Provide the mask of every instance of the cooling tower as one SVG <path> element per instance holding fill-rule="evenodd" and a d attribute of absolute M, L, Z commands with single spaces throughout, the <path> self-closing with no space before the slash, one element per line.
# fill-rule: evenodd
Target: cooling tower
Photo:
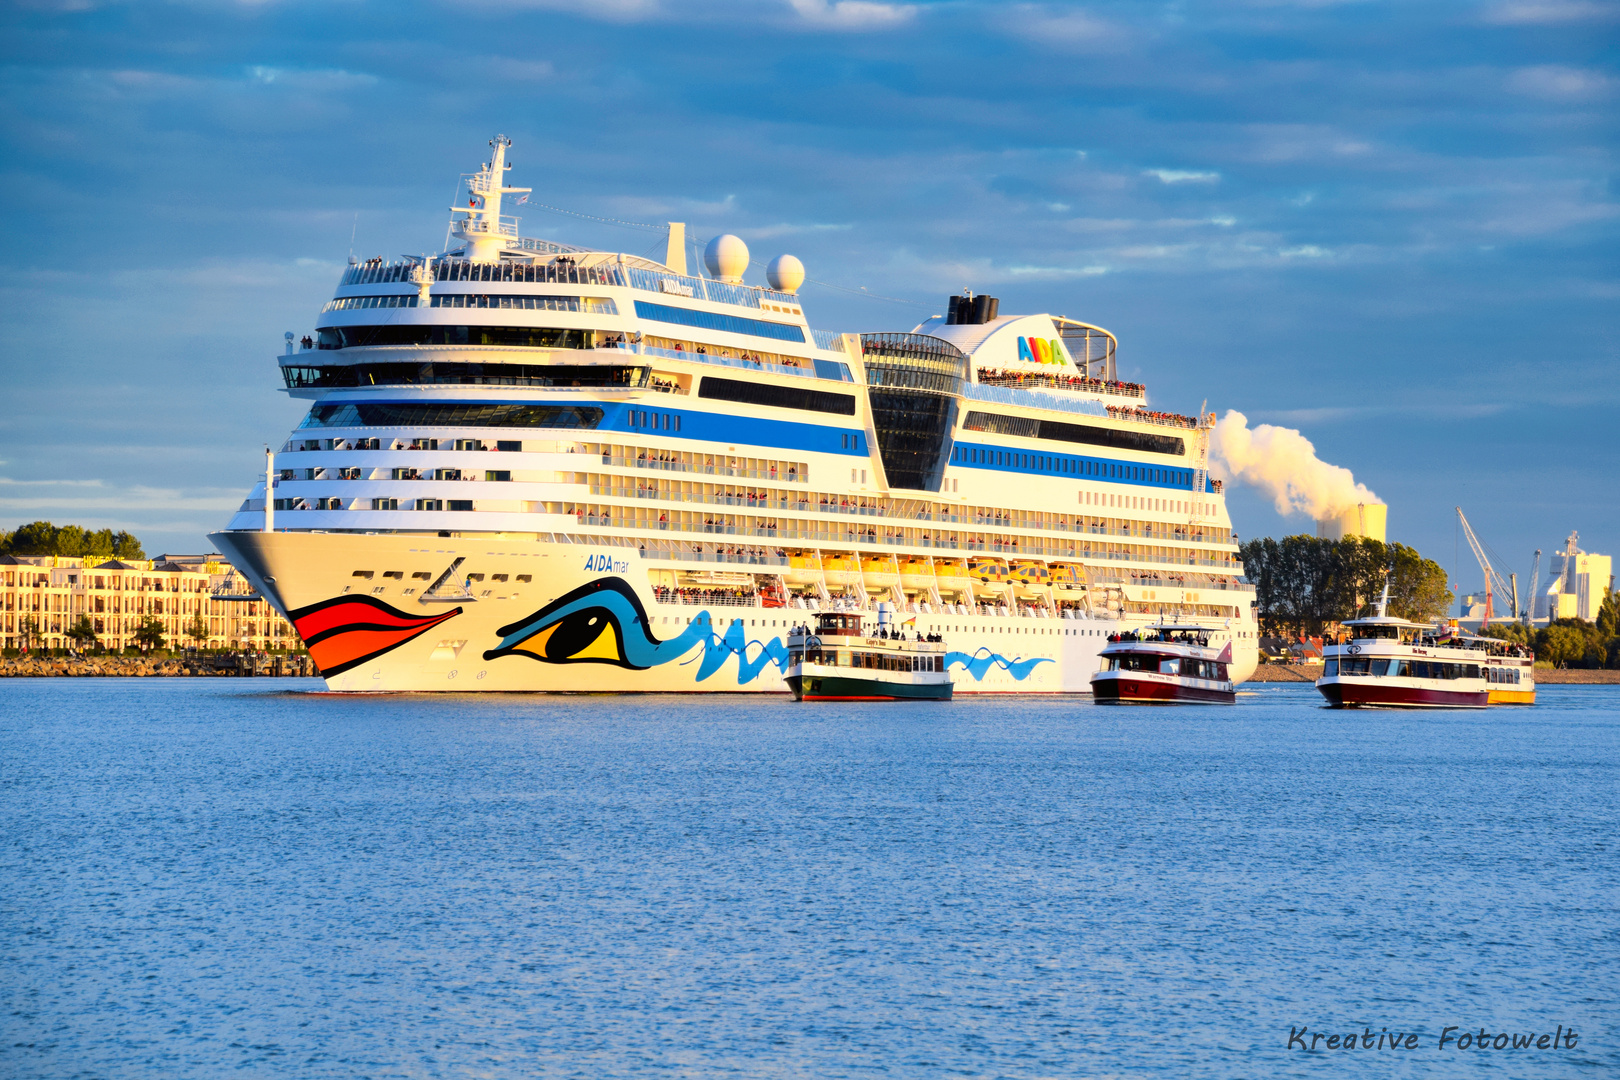
<path fill-rule="evenodd" d="M 1349 536 L 1364 536 L 1382 542 L 1386 542 L 1387 505 L 1379 503 L 1362 503 L 1330 518 L 1317 519 L 1317 537 L 1336 540 Z"/>

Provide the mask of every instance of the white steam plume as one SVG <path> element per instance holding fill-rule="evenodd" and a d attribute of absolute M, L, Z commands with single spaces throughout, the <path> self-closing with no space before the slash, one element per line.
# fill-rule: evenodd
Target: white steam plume
<path fill-rule="evenodd" d="M 1221 479 L 1231 478 L 1271 495 L 1279 514 L 1304 513 L 1315 519 L 1332 518 L 1362 503 L 1383 502 L 1364 485 L 1356 482 L 1350 470 L 1318 460 L 1313 444 L 1297 430 L 1261 424 L 1250 429 L 1245 414 L 1230 409 L 1214 428 L 1211 447 L 1211 470 Z"/>

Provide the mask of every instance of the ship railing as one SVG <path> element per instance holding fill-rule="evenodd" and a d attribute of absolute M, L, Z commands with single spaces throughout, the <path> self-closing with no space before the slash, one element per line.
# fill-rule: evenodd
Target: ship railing
<path fill-rule="evenodd" d="M 676 350 L 642 344 L 634 346 L 634 351 L 647 355 L 767 373 L 813 378 L 821 378 L 812 361 L 807 358 L 804 366 L 786 365 L 763 361 L 724 356 L 720 354 L 695 350 Z"/>
<path fill-rule="evenodd" d="M 665 588 L 654 589 L 654 600 L 660 604 L 714 607 L 762 607 L 760 595 L 756 593 L 745 595 L 703 595 L 712 591 L 701 588 L 672 590 Z"/>
<path fill-rule="evenodd" d="M 979 384 L 966 384 L 963 388 L 963 394 L 967 399 L 1021 407 L 1046 409 L 1102 418 L 1107 415 L 1105 406 L 1100 402 L 1084 399 L 1069 399 L 1038 391 Z"/>
<path fill-rule="evenodd" d="M 492 222 L 487 219 L 469 218 L 456 221 L 454 225 L 455 231 L 467 235 L 479 234 L 484 235 L 496 235 L 509 238 L 517 238 L 518 228 L 515 218 L 507 218 L 504 214 L 499 222 Z"/>
<path fill-rule="evenodd" d="M 637 267 L 625 266 L 624 271 L 627 285 L 635 289 L 657 293 L 685 296 L 712 302 L 759 309 L 761 299 L 798 306 L 800 302 L 796 296 L 768 289 L 729 284 L 698 276 L 680 275 Z"/>
<path fill-rule="evenodd" d="M 990 370 L 979 372 L 976 384 L 1017 389 L 1051 389 L 1134 398 L 1145 398 L 1145 385 L 1079 377 Z"/>
<path fill-rule="evenodd" d="M 784 475 L 779 475 L 768 470 L 737 468 L 725 466 L 626 458 L 602 455 L 602 464 L 631 468 L 710 475 L 728 476 L 743 479 L 753 479 L 792 483 L 802 482 L 795 473 L 790 472 Z"/>
<path fill-rule="evenodd" d="M 1183 429 L 1196 429 L 1199 425 L 1197 419 L 1183 415 L 1133 408 L 1129 409 L 1110 405 L 1108 411 L 1111 418 L 1128 422 L 1139 423 Z"/>

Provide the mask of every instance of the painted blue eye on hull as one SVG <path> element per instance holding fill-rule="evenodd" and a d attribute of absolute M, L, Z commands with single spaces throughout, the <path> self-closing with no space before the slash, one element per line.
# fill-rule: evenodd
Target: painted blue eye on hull
<path fill-rule="evenodd" d="M 632 588 L 620 578 L 600 578 L 569 592 L 531 615 L 498 629 L 500 644 L 484 653 L 485 660 L 518 654 L 543 663 L 606 663 L 640 671 L 675 661 L 701 645 L 697 681 L 705 681 L 717 673 L 734 654 L 738 659 L 738 684 L 750 683 L 772 662 L 785 672 L 789 654 L 779 638 L 748 640 L 741 619 L 730 624 L 723 637 L 715 636 L 710 612 L 702 609 L 678 635 L 662 642 L 653 636 L 646 613 Z M 750 646 L 758 646 L 758 653 L 750 659 Z"/>
<path fill-rule="evenodd" d="M 580 587 L 550 603 L 532 615 L 496 630 L 501 639 L 498 645 L 484 654 L 485 660 L 518 653 L 546 663 L 578 662 L 549 649 L 545 656 L 521 648 L 527 641 L 565 624 L 584 622 L 588 627 L 581 636 L 581 646 L 587 646 L 608 629 L 616 635 L 617 657 L 594 656 L 584 662 L 612 663 L 635 670 L 643 670 L 675 660 L 707 636 L 707 629 L 695 622 L 674 638 L 662 642 L 651 635 L 645 611 L 630 586 L 619 578 L 601 578 Z M 594 625 L 600 620 L 605 629 Z"/>

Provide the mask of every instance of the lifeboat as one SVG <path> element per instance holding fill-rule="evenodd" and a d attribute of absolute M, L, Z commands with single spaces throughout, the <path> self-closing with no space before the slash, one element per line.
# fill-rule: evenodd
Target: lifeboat
<path fill-rule="evenodd" d="M 959 559 L 948 559 L 934 558 L 934 579 L 937 586 L 942 592 L 959 593 L 970 591 L 973 583 L 965 563 Z"/>
<path fill-rule="evenodd" d="M 870 556 L 862 559 L 861 566 L 866 585 L 873 587 L 891 587 L 899 583 L 899 573 L 894 559 L 890 556 Z"/>
<path fill-rule="evenodd" d="M 1046 586 L 1050 580 L 1050 574 L 1046 565 L 1042 562 L 1031 560 L 1014 560 L 1010 569 L 1010 577 L 1013 582 L 1027 588 L 1036 588 Z"/>
<path fill-rule="evenodd" d="M 902 586 L 909 590 L 926 590 L 935 586 L 935 570 L 928 560 L 911 557 L 900 563 L 900 578 Z"/>
<path fill-rule="evenodd" d="M 814 553 L 798 552 L 789 555 L 789 564 L 782 575 L 788 582 L 798 584 L 812 584 L 822 579 L 822 573 L 819 561 Z"/>
<path fill-rule="evenodd" d="M 854 556 L 842 554 L 822 555 L 821 564 L 826 584 L 841 586 L 852 585 L 859 586 L 862 581 L 859 565 Z"/>
<path fill-rule="evenodd" d="M 1071 564 L 1055 563 L 1050 567 L 1051 583 L 1054 588 L 1072 590 L 1083 590 L 1085 586 L 1085 576 L 1083 568 Z"/>
<path fill-rule="evenodd" d="M 1002 559 L 986 556 L 970 557 L 968 568 L 969 576 L 981 584 L 1004 584 L 1008 579 L 1008 567 Z"/>

